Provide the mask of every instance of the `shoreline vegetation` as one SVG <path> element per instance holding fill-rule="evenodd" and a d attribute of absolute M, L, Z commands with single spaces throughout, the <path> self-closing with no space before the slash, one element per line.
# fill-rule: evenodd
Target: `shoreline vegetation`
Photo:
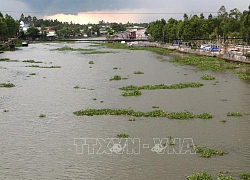
<path fill-rule="evenodd" d="M 176 50 L 171 50 L 158 47 L 129 47 L 125 44 L 117 43 L 96 43 L 97 46 L 104 46 L 108 48 L 115 49 L 139 50 L 144 50 L 152 52 L 157 54 L 160 55 L 166 56 L 167 55 L 172 56 L 172 59 L 168 62 L 177 63 L 182 66 L 187 65 L 188 65 L 196 67 L 200 70 L 223 71 L 226 70 L 235 70 L 239 68 L 239 65 L 236 63 L 241 63 L 242 62 L 238 62 L 229 62 L 224 59 L 222 59 L 218 57 L 214 57 L 201 55 L 191 54 L 180 52 Z M 250 80 L 250 72 L 248 71 L 240 71 L 238 72 L 237 72 L 239 79 L 246 80 Z M 241 67 L 250 68 L 250 65 L 246 64 L 243 61 L 241 65 L 240 64 Z M 175 53 L 184 54 L 182 57 L 174 55 Z"/>

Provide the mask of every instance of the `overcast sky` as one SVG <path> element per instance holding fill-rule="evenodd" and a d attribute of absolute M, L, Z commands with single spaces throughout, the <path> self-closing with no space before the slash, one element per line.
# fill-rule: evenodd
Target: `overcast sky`
<path fill-rule="evenodd" d="M 250 4 L 250 0 L 178 0 L 0 0 L 0 11 L 4 14 L 8 13 L 18 20 L 21 14 L 35 16 L 39 18 L 56 18 L 61 21 L 71 21 L 77 23 L 87 23 L 89 22 L 96 23 L 101 20 L 112 22 L 149 22 L 158 19 L 163 18 L 167 19 L 173 17 L 178 19 L 182 18 L 184 12 L 190 15 L 197 13 L 204 12 L 206 17 L 208 15 L 206 12 L 217 12 L 222 5 L 224 5 L 228 11 L 234 8 L 238 8 L 240 11 L 247 10 Z M 149 14 L 151 13 L 164 13 L 162 14 Z M 120 13 L 132 13 L 130 14 L 118 14 Z M 106 14 L 111 12 L 115 14 Z M 143 13 L 141 14 L 135 14 L 137 13 Z"/>

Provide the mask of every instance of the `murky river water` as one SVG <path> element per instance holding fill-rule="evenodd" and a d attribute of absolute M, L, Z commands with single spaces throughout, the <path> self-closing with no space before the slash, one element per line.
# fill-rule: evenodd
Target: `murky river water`
<path fill-rule="evenodd" d="M 142 51 L 110 50 L 99 47 L 94 48 L 117 53 L 84 55 L 79 52 L 62 52 L 50 50 L 67 45 L 62 43 L 58 44 L 33 44 L 14 52 L 6 52 L 0 55 L 0 58 L 8 58 L 21 61 L 19 62 L 0 62 L 0 83 L 11 82 L 17 86 L 10 89 L 0 88 L 0 179 L 14 180 L 65 179 L 157 179 L 180 180 L 185 179 L 185 175 L 199 172 L 205 170 L 214 176 L 221 171 L 229 171 L 230 175 L 237 177 L 239 173 L 250 172 L 250 115 L 244 115 L 240 117 L 227 117 L 226 113 L 231 111 L 250 112 L 250 84 L 238 79 L 237 75 L 229 71 L 216 73 L 207 71 L 199 71 L 193 67 L 181 66 L 167 62 L 169 58 L 159 56 L 150 52 Z M 167 112 L 188 110 L 198 114 L 208 112 L 213 114 L 214 118 L 210 120 L 193 119 L 189 120 L 172 120 L 165 118 L 136 118 L 136 122 L 129 122 L 127 116 L 109 116 L 77 117 L 72 112 L 82 109 L 91 108 L 130 108 L 140 111 L 153 111 L 152 106 L 158 106 Z M 132 138 L 140 138 L 140 154 L 130 154 L 88 154 L 85 150 L 82 154 L 78 154 L 74 138 L 115 138 L 118 133 L 127 133 Z M 153 138 L 165 138 L 169 136 L 180 138 L 192 138 L 194 143 L 228 151 L 227 155 L 208 158 L 202 158 L 197 154 L 158 154 L 150 150 L 154 145 Z M 119 88 L 126 85 L 165 84 L 172 84 L 182 82 L 203 82 L 204 87 L 193 89 L 143 91 L 143 95 L 139 97 L 122 97 Z M 59 65 L 61 69 L 45 69 L 24 67 L 31 64 L 20 62 L 29 59 L 43 62 L 40 66 Z M 209 73 L 217 78 L 213 81 L 204 81 L 199 78 L 205 73 Z M 75 48 L 85 48 L 91 44 L 86 43 L 66 44 Z M 121 75 L 130 79 L 119 81 L 108 81 L 115 75 Z M 134 75 L 134 71 L 143 71 L 145 75 Z M 38 118 L 41 113 L 46 114 L 46 118 Z M 73 89 L 77 85 L 85 89 Z M 90 60 L 94 61 L 95 65 L 89 65 Z M 28 77 L 30 73 L 36 73 L 36 75 Z M 222 118 L 228 121 L 222 124 Z M 114 71 L 114 67 L 122 68 Z M 7 114 L 2 111 L 8 109 Z M 142 145 L 149 144 L 148 148 Z"/>

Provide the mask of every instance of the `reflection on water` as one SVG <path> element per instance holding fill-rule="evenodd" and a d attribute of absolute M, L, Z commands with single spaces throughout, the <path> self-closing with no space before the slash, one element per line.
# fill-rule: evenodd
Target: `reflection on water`
<path fill-rule="evenodd" d="M 89 43 L 63 44 L 32 44 L 28 47 L 14 52 L 5 52 L 0 58 L 10 58 L 21 62 L 0 62 L 0 82 L 13 82 L 17 87 L 10 89 L 0 89 L 0 179 L 155 179 L 185 179 L 185 175 L 206 170 L 214 175 L 221 171 L 229 171 L 233 177 L 250 170 L 250 131 L 249 114 L 239 118 L 225 116 L 228 112 L 234 111 L 243 112 L 250 112 L 250 86 L 247 82 L 239 80 L 237 76 L 230 72 L 221 72 L 197 71 L 195 67 L 180 66 L 168 62 L 166 57 L 164 61 L 157 55 L 144 51 L 110 50 L 118 53 L 104 54 L 84 55 L 79 52 L 60 52 L 51 50 L 67 45 L 76 48 L 88 48 Z M 114 138 L 119 133 L 127 133 L 132 138 L 140 138 L 142 144 L 148 144 L 150 148 L 141 147 L 139 155 L 118 154 L 108 155 L 99 155 L 77 154 L 74 144 L 74 138 Z M 136 118 L 136 122 L 129 122 L 127 116 L 109 116 L 77 117 L 73 116 L 74 111 L 87 108 L 131 108 L 138 111 L 151 111 L 153 106 L 157 106 L 169 112 L 189 110 L 197 114 L 205 112 L 213 113 L 214 118 L 210 120 L 195 119 L 191 120 L 172 120 L 164 118 Z M 183 138 L 193 138 L 195 144 L 205 145 L 212 148 L 216 147 L 228 151 L 228 155 L 204 159 L 196 155 L 173 155 L 167 154 L 159 155 L 150 151 L 154 144 L 153 138 L 165 138 L 169 136 Z M 182 82 L 202 82 L 204 87 L 196 89 L 168 90 L 143 91 L 143 95 L 139 97 L 122 97 L 119 88 L 127 85 L 164 84 L 172 84 Z M 24 66 L 30 65 L 21 61 L 31 59 L 43 62 L 43 66 L 57 65 L 63 67 L 60 69 L 50 69 L 28 68 Z M 199 78 L 207 72 L 217 78 L 213 81 L 204 81 Z M 108 81 L 115 75 L 119 75 L 130 78 L 122 81 Z M 134 71 L 142 71 L 145 75 L 134 75 Z M 41 113 L 46 114 L 46 118 L 38 118 Z M 89 47 L 98 49 L 106 51 L 104 47 Z M 90 69 L 89 61 L 95 61 Z M 73 89 L 77 85 L 84 89 Z M 5 109 L 9 109 L 8 113 L 1 113 Z M 28 77 L 30 73 L 36 73 L 36 75 Z M 224 118 L 227 123 L 221 123 Z"/>

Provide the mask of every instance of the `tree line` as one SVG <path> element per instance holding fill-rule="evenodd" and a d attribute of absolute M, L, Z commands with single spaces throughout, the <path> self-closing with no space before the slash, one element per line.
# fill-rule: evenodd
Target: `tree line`
<path fill-rule="evenodd" d="M 19 22 L 13 19 L 10 15 L 6 14 L 4 17 L 0 11 L 0 40 L 6 40 L 6 39 L 11 37 L 15 37 L 17 32 L 19 31 Z"/>
<path fill-rule="evenodd" d="M 228 13 L 225 6 L 221 6 L 216 17 L 211 14 L 210 13 L 206 19 L 203 13 L 199 15 L 194 15 L 189 17 L 186 13 L 185 15 L 184 13 L 183 20 L 177 20 L 171 17 L 167 22 L 165 19 L 157 20 L 153 22 L 149 23 L 146 33 L 150 35 L 154 41 L 169 42 L 175 40 L 196 40 L 200 39 L 219 40 L 226 40 L 229 38 L 242 38 L 246 42 L 250 43 L 250 5 L 247 10 L 241 12 L 236 8 L 232 9 Z"/>

